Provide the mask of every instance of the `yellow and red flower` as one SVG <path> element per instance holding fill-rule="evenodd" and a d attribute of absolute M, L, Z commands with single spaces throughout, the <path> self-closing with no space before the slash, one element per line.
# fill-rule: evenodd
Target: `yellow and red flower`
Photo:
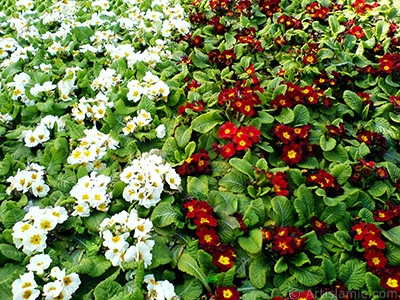
<path fill-rule="evenodd" d="M 216 246 L 218 243 L 220 238 L 219 237 L 213 229 L 208 227 L 202 227 L 201 229 L 197 231 L 197 235 L 199 238 L 199 240 L 200 244 L 205 245 L 210 247 L 212 246 Z"/>
<path fill-rule="evenodd" d="M 237 133 L 238 129 L 233 122 L 226 122 L 225 124 L 221 126 L 218 132 L 218 136 L 222 139 L 223 138 L 229 140 L 227 139 L 232 139 L 235 134 Z"/>
<path fill-rule="evenodd" d="M 240 294 L 237 290 L 235 286 L 228 287 L 224 287 L 220 286 L 215 290 L 216 294 L 216 300 L 236 300 L 240 299 Z"/>
<path fill-rule="evenodd" d="M 295 144 L 290 144 L 292 145 L 287 145 L 283 148 L 282 153 L 282 160 L 286 162 L 288 165 L 292 165 L 301 161 L 302 161 L 303 157 L 303 151 L 299 145 Z"/>
<path fill-rule="evenodd" d="M 388 261 L 385 257 L 383 252 L 374 250 L 370 250 L 370 251 L 364 254 L 364 256 L 367 260 L 367 262 L 368 266 L 369 266 L 376 269 L 384 269 Z"/>

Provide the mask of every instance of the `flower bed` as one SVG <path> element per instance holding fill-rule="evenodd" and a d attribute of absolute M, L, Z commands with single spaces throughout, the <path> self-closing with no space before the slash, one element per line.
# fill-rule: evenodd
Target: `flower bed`
<path fill-rule="evenodd" d="M 185 299 L 303 299 L 400 299 L 400 130 L 400 103 L 399 6 L 396 1 L 330 0 L 187 1 L 145 0 L 52 1 L 8 0 L 0 2 L 0 88 L 0 144 L 0 289 L 3 299 Z"/>

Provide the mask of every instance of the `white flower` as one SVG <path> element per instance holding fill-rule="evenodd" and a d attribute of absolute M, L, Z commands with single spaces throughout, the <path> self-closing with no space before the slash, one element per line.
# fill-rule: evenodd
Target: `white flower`
<path fill-rule="evenodd" d="M 111 249 L 115 249 L 119 250 L 127 246 L 128 244 L 126 241 L 126 239 L 129 235 L 129 233 L 125 233 L 120 235 L 113 236 L 113 235 L 110 230 L 107 230 L 103 232 L 103 236 L 104 240 L 103 245 Z"/>
<path fill-rule="evenodd" d="M 14 293 L 13 298 L 13 300 L 33 300 L 37 298 L 40 294 L 40 291 L 36 289 L 30 288 L 26 288 L 28 289 L 23 289 L 18 292 Z"/>
<path fill-rule="evenodd" d="M 90 216 L 90 207 L 88 203 L 84 201 L 77 201 L 75 204 L 74 211 L 72 212 L 72 216 L 77 216 L 77 215 L 82 217 L 86 217 Z"/>
<path fill-rule="evenodd" d="M 40 275 L 44 273 L 44 270 L 48 268 L 50 265 L 52 261 L 51 257 L 49 255 L 45 254 L 39 254 L 34 256 L 30 258 L 30 263 L 26 266 L 29 271 L 34 271 L 38 274 Z"/>
<path fill-rule="evenodd" d="M 60 295 L 60 294 L 63 290 L 63 286 L 61 281 L 59 280 L 55 280 L 57 281 L 47 283 L 47 284 L 43 286 L 43 293 L 46 297 L 45 300 L 52 300 L 58 296 Z"/>
<path fill-rule="evenodd" d="M 12 290 L 13 294 L 15 294 L 25 289 L 33 289 L 37 287 L 38 286 L 34 279 L 34 273 L 31 271 L 20 276 L 20 278 L 15 280 L 12 284 Z"/>
<path fill-rule="evenodd" d="M 51 81 L 47 81 L 43 83 L 42 87 L 43 91 L 46 91 L 44 92 L 53 90 L 58 87 L 56 86 L 58 85 L 53 84 Z"/>
<path fill-rule="evenodd" d="M 164 124 L 159 125 L 156 129 L 157 137 L 158 138 L 164 138 L 166 134 L 166 128 Z"/>
<path fill-rule="evenodd" d="M 52 65 L 50 64 L 41 63 L 40 66 L 39 66 L 42 71 L 46 73 L 49 73 L 50 69 L 52 69 Z"/>
<path fill-rule="evenodd" d="M 23 248 L 22 251 L 26 254 L 28 255 L 35 251 L 42 252 L 44 251 L 47 245 L 46 244 L 47 235 L 42 231 L 36 228 L 34 228 L 26 231 L 26 235 L 23 237 L 23 241 L 22 244 Z"/>
<path fill-rule="evenodd" d="M 27 130 L 24 130 L 22 133 L 22 134 L 24 137 L 25 146 L 31 148 L 37 146 L 39 143 L 39 139 L 34 133 L 31 129 Z"/>
<path fill-rule="evenodd" d="M 48 193 L 50 189 L 50 188 L 47 184 L 46 185 L 44 180 L 38 180 L 34 182 L 31 187 L 32 193 L 33 193 L 35 197 L 39 197 L 41 198 L 45 197 Z"/>

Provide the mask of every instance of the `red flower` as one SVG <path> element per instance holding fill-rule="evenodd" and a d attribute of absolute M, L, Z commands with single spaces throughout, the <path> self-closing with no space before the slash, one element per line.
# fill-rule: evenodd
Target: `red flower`
<path fill-rule="evenodd" d="M 199 209 L 200 212 L 204 212 L 210 215 L 212 215 L 213 211 L 213 207 L 208 205 L 207 201 L 199 201 L 198 205 Z"/>
<path fill-rule="evenodd" d="M 393 216 L 390 210 L 384 211 L 386 210 L 377 210 L 373 212 L 374 214 L 374 219 L 379 222 L 386 221 L 390 220 Z"/>
<path fill-rule="evenodd" d="M 369 266 L 378 269 L 384 269 L 388 261 L 384 256 L 383 252 L 378 251 L 374 250 L 372 250 L 365 254 L 364 255 L 367 260 L 368 267 Z"/>
<path fill-rule="evenodd" d="M 245 71 L 247 74 L 251 76 L 252 75 L 255 73 L 254 65 L 252 63 Z"/>
<path fill-rule="evenodd" d="M 283 237 L 279 237 L 274 239 L 274 245 L 273 250 L 278 251 L 280 251 L 279 255 L 284 255 L 288 253 L 292 255 L 295 251 L 293 247 L 293 243 L 294 241 L 292 237 L 285 236 Z"/>
<path fill-rule="evenodd" d="M 238 130 L 238 128 L 232 122 L 228 122 L 221 126 L 221 127 L 218 133 L 219 138 L 230 139 L 232 139 Z"/>
<path fill-rule="evenodd" d="M 195 198 L 194 200 L 187 202 L 184 204 L 184 208 L 188 209 L 187 217 L 190 218 L 194 218 L 197 212 L 199 212 L 198 202 Z"/>
<path fill-rule="evenodd" d="M 254 108 L 254 104 L 251 100 L 245 99 L 247 100 L 243 100 L 240 107 L 239 106 L 239 111 L 243 113 L 246 116 L 251 116 L 255 113 Z"/>
<path fill-rule="evenodd" d="M 361 241 L 366 234 L 367 234 L 367 230 L 365 226 L 365 222 L 360 222 L 362 223 L 353 226 L 352 229 L 352 230 L 357 232 L 356 237 L 355 235 L 355 240 L 360 241 Z"/>
<path fill-rule="evenodd" d="M 368 234 L 364 237 L 364 241 L 362 244 L 363 247 L 367 249 L 365 250 L 376 249 L 385 249 L 386 247 L 385 243 L 379 238 L 372 234 Z"/>
<path fill-rule="evenodd" d="M 215 290 L 216 294 L 216 300 L 224 300 L 222 299 L 236 300 L 240 299 L 240 294 L 237 290 L 235 286 L 228 287 L 230 288 L 220 286 Z"/>
<path fill-rule="evenodd" d="M 253 143 L 257 143 L 260 139 L 261 133 L 261 131 L 254 126 L 253 125 L 249 125 L 251 126 L 246 127 L 247 132 L 249 137 Z"/>
<path fill-rule="evenodd" d="M 220 268 L 222 272 L 225 272 L 232 268 L 234 265 L 234 258 L 235 258 L 230 251 L 224 251 L 224 253 L 214 253 L 213 258 L 213 263 Z"/>
<path fill-rule="evenodd" d="M 284 190 L 287 188 L 288 184 L 287 179 L 287 175 L 282 173 L 283 172 L 277 172 L 272 180 L 275 192 L 278 194 L 276 195 L 286 196 L 289 194 L 288 190 Z"/>
<path fill-rule="evenodd" d="M 272 235 L 271 232 L 264 228 L 263 227 L 262 232 L 263 241 L 270 241 L 272 239 Z"/>
<path fill-rule="evenodd" d="M 365 32 L 364 34 L 363 30 L 361 26 L 355 26 L 348 30 L 349 35 L 350 34 L 356 36 L 357 39 L 359 39 L 365 36 Z"/>
<path fill-rule="evenodd" d="M 396 108 L 400 108 L 400 97 L 398 96 L 391 96 L 389 100 L 390 100 L 390 101 L 394 106 Z"/>
<path fill-rule="evenodd" d="M 198 234 L 200 244 L 210 246 L 215 246 L 217 245 L 219 241 L 219 236 L 215 234 L 217 233 L 211 228 L 205 227 L 203 227 L 197 232 L 197 236 Z"/>
<path fill-rule="evenodd" d="M 315 216 L 314 215 L 311 219 L 311 225 L 318 237 L 319 236 L 325 234 L 328 227 L 328 225 L 326 222 L 319 220 L 319 218 Z"/>
<path fill-rule="evenodd" d="M 228 143 L 230 144 L 225 145 L 222 147 L 221 156 L 223 156 L 224 159 L 227 159 L 232 156 L 236 153 L 236 149 L 234 144 L 232 143 Z"/>
<path fill-rule="evenodd" d="M 292 300 L 315 300 L 314 295 L 311 291 L 306 291 L 302 292 L 296 291 L 291 293 L 290 298 Z"/>
<path fill-rule="evenodd" d="M 285 144 L 289 144 L 293 142 L 293 135 L 292 137 L 293 128 L 290 127 L 285 125 L 275 126 L 275 131 L 277 134 L 278 138 Z"/>
<path fill-rule="evenodd" d="M 394 274 L 382 273 L 381 278 L 381 286 L 389 290 L 394 291 L 400 292 L 400 275 L 398 274 Z"/>
<path fill-rule="evenodd" d="M 250 146 L 252 146 L 252 143 L 250 139 L 249 140 L 247 136 L 241 138 L 236 140 L 237 145 L 236 149 L 239 150 L 245 150 L 249 149 Z"/>
<path fill-rule="evenodd" d="M 313 64 L 317 62 L 318 60 L 317 56 L 315 54 L 311 53 L 307 54 L 303 59 L 303 63 L 307 65 L 309 64 Z"/>
<path fill-rule="evenodd" d="M 209 226 L 213 227 L 217 226 L 217 221 L 216 219 L 205 212 L 202 211 L 197 214 L 195 219 L 194 222 L 198 227 L 203 226 Z"/>
<path fill-rule="evenodd" d="M 284 160 L 288 165 L 292 165 L 301 161 L 303 157 L 302 154 L 303 152 L 300 146 L 296 144 L 290 144 L 292 145 L 287 145 L 283 148 L 282 155 L 282 160 Z"/>
<path fill-rule="evenodd" d="M 383 167 L 380 167 L 375 169 L 376 173 L 376 176 L 380 179 L 385 179 L 389 177 L 388 171 Z"/>

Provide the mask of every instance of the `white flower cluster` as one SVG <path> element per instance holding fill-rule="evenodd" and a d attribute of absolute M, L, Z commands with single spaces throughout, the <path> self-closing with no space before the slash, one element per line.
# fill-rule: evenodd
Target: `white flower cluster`
<path fill-rule="evenodd" d="M 70 195 L 77 199 L 72 215 L 75 216 L 88 217 L 90 214 L 90 207 L 94 208 L 100 211 L 104 211 L 108 210 L 109 206 L 108 206 L 111 201 L 111 194 L 107 192 L 107 185 L 111 182 L 111 177 L 103 175 L 98 175 L 93 171 L 90 176 L 85 176 L 79 179 L 77 183 L 70 191 Z"/>
<path fill-rule="evenodd" d="M 122 262 L 128 262 L 144 260 L 145 269 L 151 264 L 152 258 L 151 250 L 153 249 L 155 242 L 151 238 L 150 232 L 152 231 L 153 225 L 150 219 L 140 218 L 136 210 L 133 207 L 130 213 L 123 211 L 115 215 L 111 218 L 106 218 L 100 225 L 101 236 L 104 238 L 103 245 L 109 249 L 105 253 L 105 257 L 112 262 L 113 266 L 122 266 Z M 133 234 L 133 243 L 131 246 L 127 240 L 131 235 Z"/>
<path fill-rule="evenodd" d="M 125 119 L 126 123 L 126 128 L 125 126 L 122 130 L 125 136 L 126 135 L 127 135 L 134 132 L 137 127 L 142 127 L 150 124 L 153 119 L 151 116 L 151 114 L 144 109 L 143 109 L 138 112 L 138 116 L 133 118 L 129 116 L 128 115 Z"/>
<path fill-rule="evenodd" d="M 27 51 L 31 52 L 33 55 L 36 54 L 37 49 L 30 45 L 25 47 L 21 47 L 15 39 L 11 37 L 5 38 L 0 38 L 0 58 L 2 61 L 0 67 L 7 67 L 19 61 L 20 59 L 27 60 L 28 58 Z M 26 21 L 21 19 L 15 18 L 8 18 L 7 21 L 12 29 L 17 30 L 19 36 L 19 31 L 27 26 Z"/>
<path fill-rule="evenodd" d="M 76 121 L 80 124 L 82 124 L 86 117 L 91 119 L 94 122 L 101 119 L 105 116 L 107 107 L 113 108 L 114 104 L 115 103 L 107 101 L 109 100 L 107 96 L 100 92 L 96 96 L 94 99 L 92 98 L 87 99 L 83 96 L 79 101 L 79 103 L 74 105 L 72 111 L 72 115 Z"/>
<path fill-rule="evenodd" d="M 121 74 L 116 74 L 116 70 L 109 68 L 107 69 L 102 69 L 100 72 L 99 76 L 92 82 L 91 87 L 94 91 L 98 90 L 98 89 L 104 92 L 108 93 L 108 92 L 111 88 L 116 86 L 116 84 L 122 81 L 121 78 Z"/>
<path fill-rule="evenodd" d="M 18 300 L 35 299 L 40 295 L 40 291 L 37 289 L 38 285 L 35 280 L 33 270 L 39 275 L 43 275 L 45 270 L 49 267 L 52 261 L 49 255 L 45 254 L 40 254 L 31 257 L 30 262 L 27 266 L 27 268 L 30 272 L 20 275 L 20 278 L 15 280 L 12 285 L 13 300 Z M 60 299 L 67 300 L 71 299 L 73 294 L 78 288 L 81 283 L 79 275 L 75 273 L 71 273 L 67 275 L 65 269 L 61 270 L 57 267 L 53 267 L 50 272 L 50 277 L 56 280 L 46 283 L 43 287 L 43 295 L 45 300 L 49 300 Z"/>
<path fill-rule="evenodd" d="M 18 100 L 22 102 L 27 106 L 31 106 L 35 104 L 34 100 L 29 99 L 25 92 L 25 87 L 31 79 L 29 75 L 23 72 L 20 73 L 15 75 L 12 82 L 7 83 L 7 88 L 9 89 L 13 87 L 14 89 L 11 98 L 13 101 Z"/>
<path fill-rule="evenodd" d="M 28 255 L 36 251 L 39 252 L 43 252 L 47 246 L 46 244 L 47 234 L 56 227 L 56 225 L 62 223 L 69 218 L 66 209 L 62 207 L 58 207 L 42 209 L 35 206 L 30 208 L 28 212 L 25 216 L 22 221 L 17 222 L 13 227 L 13 241 L 17 248 L 23 247 L 22 251 Z"/>
<path fill-rule="evenodd" d="M 62 119 L 57 116 L 48 115 L 43 118 L 39 124 L 34 130 L 30 129 L 22 131 L 20 139 L 25 141 L 25 146 L 31 148 L 43 143 L 50 139 L 50 131 L 54 126 L 56 122 L 57 124 L 58 131 L 62 131 L 65 130 L 66 124 L 62 120 Z"/>
<path fill-rule="evenodd" d="M 100 161 L 107 152 L 107 149 L 115 150 L 118 146 L 118 142 L 108 135 L 101 132 L 96 129 L 96 126 L 91 129 L 85 129 L 84 132 L 86 136 L 78 140 L 80 143 L 78 147 L 73 150 L 71 154 L 67 159 L 67 162 L 72 165 L 73 164 L 81 164 L 89 171 L 98 171 L 106 167 Z"/>
<path fill-rule="evenodd" d="M 166 101 L 168 96 L 170 92 L 168 85 L 164 82 L 157 76 L 148 71 L 143 78 L 143 82 L 141 83 L 137 80 L 133 80 L 128 82 L 127 86 L 129 90 L 127 94 L 128 100 L 132 101 L 137 102 L 141 99 L 142 95 L 146 95 L 148 98 L 152 99 L 160 98 Z"/>
<path fill-rule="evenodd" d="M 160 281 L 156 281 L 154 276 L 153 274 L 149 274 L 144 277 L 144 281 L 147 285 L 148 293 L 148 300 L 175 300 L 180 299 L 176 294 L 174 290 L 174 285 L 167 280 Z"/>
<path fill-rule="evenodd" d="M 170 188 L 176 190 L 180 190 L 181 179 L 174 169 L 167 163 L 162 163 L 162 157 L 155 154 L 144 153 L 141 158 L 132 161 L 130 166 L 126 167 L 120 175 L 120 179 L 127 184 L 123 192 L 123 197 L 127 202 L 139 201 L 138 204 L 147 208 L 154 206 L 161 200 L 161 194 L 164 189 L 164 182 L 168 183 Z"/>
<path fill-rule="evenodd" d="M 66 74 L 66 75 L 64 79 L 59 81 L 58 84 L 58 88 L 60 92 L 60 96 L 63 101 L 69 101 L 73 99 L 70 96 L 73 90 L 77 88 L 76 84 L 75 86 L 75 81 L 77 77 L 77 71 L 82 69 L 78 67 L 72 67 L 65 70 Z"/>
<path fill-rule="evenodd" d="M 22 170 L 18 169 L 16 176 L 11 176 L 6 180 L 11 184 L 6 190 L 6 192 L 9 196 L 13 190 L 22 191 L 20 192 L 26 193 L 29 191 L 36 197 L 44 197 L 49 193 L 50 187 L 45 183 L 44 176 L 45 172 L 44 171 L 45 168 L 35 163 L 31 163 L 26 169 Z"/>

